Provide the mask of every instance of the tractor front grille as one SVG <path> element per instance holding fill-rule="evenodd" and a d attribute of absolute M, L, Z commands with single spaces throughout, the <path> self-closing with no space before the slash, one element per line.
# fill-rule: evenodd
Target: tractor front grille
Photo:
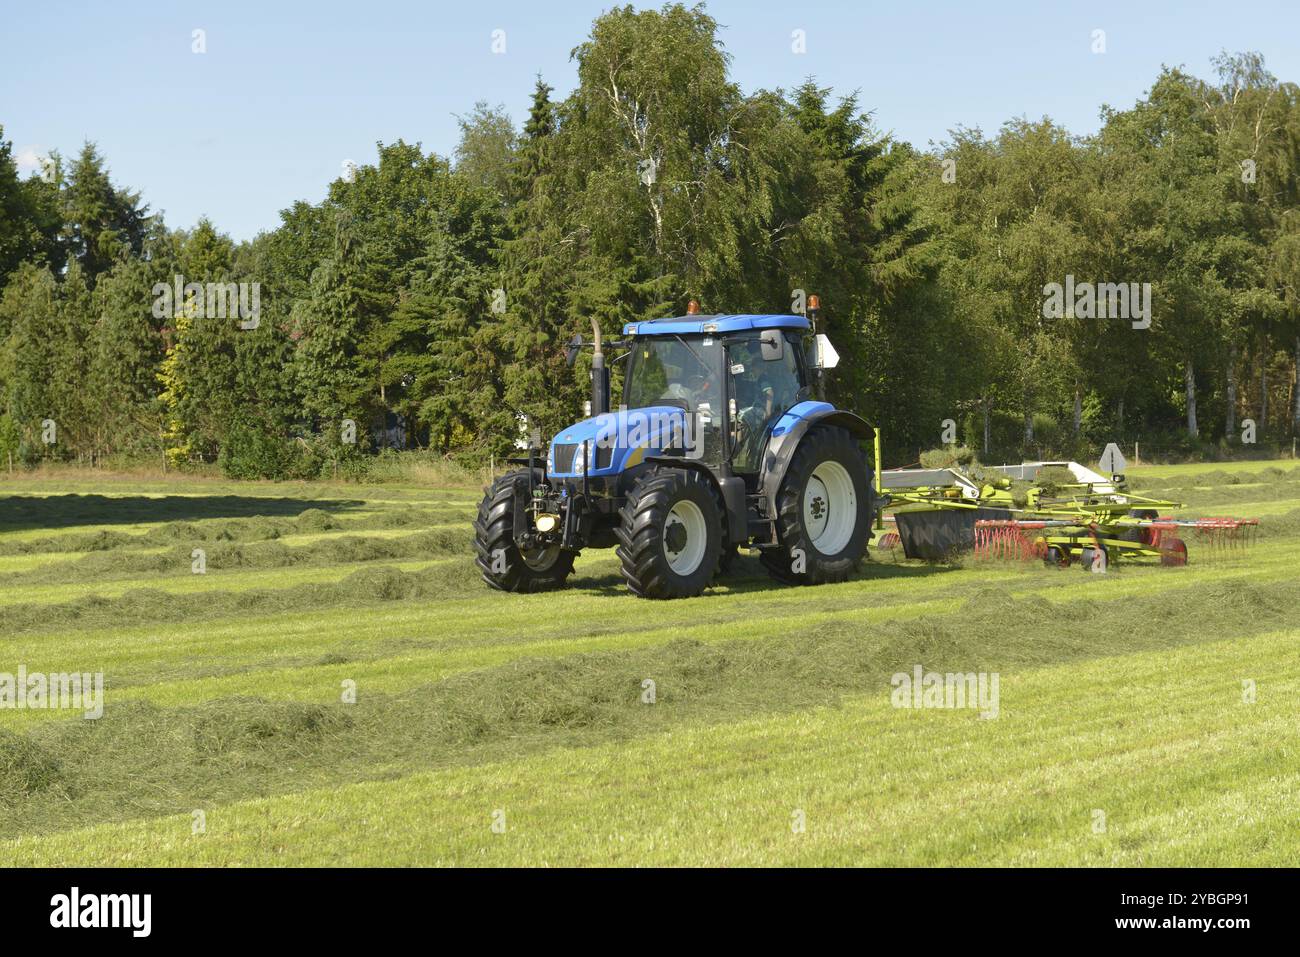
<path fill-rule="evenodd" d="M 574 444 L 556 444 L 554 448 L 554 469 L 557 474 L 566 474 L 571 472 L 578 445 Z"/>

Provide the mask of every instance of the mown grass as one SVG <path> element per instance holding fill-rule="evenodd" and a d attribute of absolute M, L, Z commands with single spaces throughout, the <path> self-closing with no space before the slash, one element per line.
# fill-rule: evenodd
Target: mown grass
<path fill-rule="evenodd" d="M 1211 564 L 1192 542 L 1192 564 L 1183 570 L 1117 565 L 1109 576 L 1005 564 L 925 565 L 881 555 L 847 584 L 802 590 L 773 586 L 751 558 L 700 600 L 650 604 L 623 591 L 610 553 L 582 555 L 570 590 L 542 595 L 503 595 L 485 589 L 465 555 L 476 489 L 386 486 L 375 488 L 118 481 L 99 493 L 74 476 L 51 488 L 9 480 L 0 490 L 0 671 L 104 671 L 105 717 L 90 723 L 57 711 L 0 711 L 0 836 L 12 861 L 100 863 L 1276 863 L 1285 822 L 1271 788 L 1294 787 L 1272 688 L 1296 689 L 1300 595 L 1293 554 L 1300 543 L 1300 478 L 1285 461 L 1207 475 L 1207 468 L 1134 471 L 1143 493 L 1188 499 L 1191 513 L 1232 513 L 1243 502 L 1271 507 L 1253 552 Z M 888 707 L 889 675 L 919 663 L 930 669 L 1001 673 L 1004 716 L 981 722 L 970 713 L 904 713 Z M 1115 823 L 1103 841 L 1091 840 L 1089 794 Z M 1241 678 L 1259 677 L 1258 703 L 1240 707 Z M 511 828 L 494 835 L 484 814 L 506 806 Z M 376 820 L 410 833 L 411 841 L 375 839 Z M 789 841 L 792 808 L 807 811 L 808 831 Z M 191 839 L 189 812 L 205 810 L 209 834 Z M 208 574 L 190 574 L 191 548 L 207 552 Z M 644 679 L 656 681 L 656 704 L 640 702 Z"/>
<path fill-rule="evenodd" d="M 111 864 L 213 864 L 702 865 L 735 864 L 939 865 L 1291 865 L 1299 832 L 1290 800 L 1300 779 L 1294 752 L 1292 701 L 1300 689 L 1300 633 L 1289 631 L 1139 655 L 1131 654 L 1016 673 L 1004 679 L 1000 718 L 985 721 L 968 712 L 893 709 L 884 690 L 797 712 L 725 723 L 697 723 L 620 740 L 411 774 L 398 778 L 228 803 L 205 810 L 205 831 L 194 834 L 192 807 L 183 814 L 10 841 L 5 854 L 19 864 L 81 864 L 89 847 Z M 250 749 L 264 762 L 308 736 L 328 738 L 340 731 L 319 714 L 278 715 L 278 741 L 246 723 L 222 737 L 196 735 L 195 746 L 210 754 Z M 1256 702 L 1241 701 L 1241 677 L 1262 675 Z M 664 705 L 641 706 L 647 716 Z"/>

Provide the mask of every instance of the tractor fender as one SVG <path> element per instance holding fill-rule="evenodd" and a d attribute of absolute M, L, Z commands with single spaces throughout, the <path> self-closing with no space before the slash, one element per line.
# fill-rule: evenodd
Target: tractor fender
<path fill-rule="evenodd" d="M 686 459 L 678 456 L 660 455 L 646 455 L 644 461 L 648 464 L 656 464 L 697 471 L 707 478 L 718 491 L 725 506 L 729 537 L 730 542 L 746 542 L 748 537 L 748 520 L 746 510 L 746 487 L 743 479 L 738 477 L 719 477 L 709 467 L 698 461 Z"/>
<path fill-rule="evenodd" d="M 814 426 L 825 425 L 842 427 L 859 440 L 866 441 L 874 438 L 875 428 L 855 413 L 837 409 L 828 403 L 809 401 L 797 404 L 783 414 L 775 424 L 765 450 L 760 478 L 760 486 L 769 518 L 777 514 L 777 496 L 792 459 L 804 435 Z M 871 467 L 868 463 L 867 487 L 869 495 L 874 495 L 874 483 Z M 868 502 L 869 511 L 874 511 L 874 502 Z"/>

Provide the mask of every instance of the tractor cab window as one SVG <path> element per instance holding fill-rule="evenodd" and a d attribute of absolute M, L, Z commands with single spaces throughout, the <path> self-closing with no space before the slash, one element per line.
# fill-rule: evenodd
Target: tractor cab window
<path fill-rule="evenodd" d="M 733 341 L 728 350 L 732 390 L 731 394 L 735 401 L 735 416 L 732 425 L 733 451 L 732 465 L 738 473 L 754 473 L 760 470 L 761 457 L 771 430 L 780 415 L 799 402 L 810 397 L 800 362 L 800 345 L 795 337 L 786 335 L 781 357 L 767 360 L 763 357 L 760 339 L 756 337 Z"/>

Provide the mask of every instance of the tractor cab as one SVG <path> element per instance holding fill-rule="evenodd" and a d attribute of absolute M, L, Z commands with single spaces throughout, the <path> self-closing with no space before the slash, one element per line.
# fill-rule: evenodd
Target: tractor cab
<path fill-rule="evenodd" d="M 712 469 L 726 468 L 745 478 L 751 491 L 757 484 L 764 445 L 780 415 L 813 396 L 802 339 L 810 327 L 806 317 L 791 315 L 687 316 L 626 325 L 624 332 L 630 336 L 621 407 L 628 410 L 661 407 L 681 408 L 684 414 L 695 459 Z"/>

